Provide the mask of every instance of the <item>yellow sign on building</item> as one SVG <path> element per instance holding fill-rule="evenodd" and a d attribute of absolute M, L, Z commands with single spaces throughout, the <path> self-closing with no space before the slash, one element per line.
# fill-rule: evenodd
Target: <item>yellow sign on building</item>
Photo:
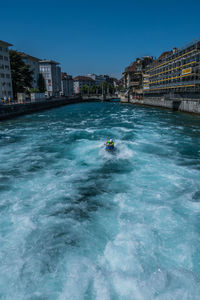
<path fill-rule="evenodd" d="M 191 67 L 189 68 L 183 69 L 182 71 L 182 75 L 190 74 L 192 72 L 192 68 Z"/>

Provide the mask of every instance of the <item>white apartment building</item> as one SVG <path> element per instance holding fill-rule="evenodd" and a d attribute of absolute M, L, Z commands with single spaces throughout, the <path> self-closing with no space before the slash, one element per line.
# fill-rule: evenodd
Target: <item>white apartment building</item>
<path fill-rule="evenodd" d="M 74 93 L 77 94 L 81 93 L 82 91 L 82 87 L 85 85 L 90 86 L 88 87 L 95 85 L 95 81 L 90 77 L 84 76 L 78 76 L 74 78 Z"/>
<path fill-rule="evenodd" d="M 40 68 L 40 72 L 43 76 L 45 80 L 46 86 L 46 95 L 49 97 L 59 96 L 61 91 L 61 70 L 59 66 L 58 67 L 59 63 L 52 60 L 43 60 L 39 62 Z"/>
<path fill-rule="evenodd" d="M 24 60 L 24 63 L 29 65 L 30 70 L 34 73 L 32 75 L 33 79 L 32 84 L 32 88 L 36 88 L 37 90 L 38 86 L 39 69 L 39 63 L 40 59 L 27 54 L 22 52 L 17 52 L 21 55 L 23 62 Z"/>
<path fill-rule="evenodd" d="M 62 73 L 62 80 L 61 85 L 62 83 L 61 90 L 61 95 L 64 96 L 68 97 L 73 95 L 73 80 L 71 75 L 67 75 L 67 73 Z"/>
<path fill-rule="evenodd" d="M 13 98 L 12 84 L 11 73 L 10 62 L 8 46 L 9 47 L 13 45 L 11 44 L 0 40 L 0 98 L 5 98 L 3 99 L 9 98 Z"/>

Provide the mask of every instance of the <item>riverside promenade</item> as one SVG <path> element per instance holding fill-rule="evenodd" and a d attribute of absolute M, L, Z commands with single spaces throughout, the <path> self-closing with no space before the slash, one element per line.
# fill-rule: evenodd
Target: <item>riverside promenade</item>
<path fill-rule="evenodd" d="M 19 103 L 1 104 L 0 107 L 0 121 L 7 119 L 13 118 L 18 116 L 32 113 L 57 107 L 66 105 L 79 103 L 84 102 L 89 102 L 100 101 L 100 99 L 98 98 L 83 98 L 80 96 L 75 97 L 74 95 L 74 97 L 70 97 L 66 98 L 65 97 L 59 98 L 54 98 L 50 100 L 45 99 L 40 101 L 32 102 Z"/>

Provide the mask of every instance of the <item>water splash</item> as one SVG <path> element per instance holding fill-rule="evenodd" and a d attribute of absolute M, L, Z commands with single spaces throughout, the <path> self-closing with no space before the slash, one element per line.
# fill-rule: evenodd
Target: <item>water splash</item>
<path fill-rule="evenodd" d="M 199 177 L 200 167 L 199 145 L 200 121 L 198 117 L 157 109 L 136 107 L 114 103 L 96 103 L 69 106 L 0 123 L 0 156 L 1 160 L 0 181 L 0 299 L 106 299 L 160 299 L 199 299 L 200 289 L 200 237 L 199 233 L 200 189 Z M 107 138 L 114 138 L 117 151 L 112 155 L 104 150 L 104 144 Z"/>

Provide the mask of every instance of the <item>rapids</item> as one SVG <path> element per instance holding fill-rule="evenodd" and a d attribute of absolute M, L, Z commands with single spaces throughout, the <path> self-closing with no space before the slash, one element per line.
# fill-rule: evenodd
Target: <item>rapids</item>
<path fill-rule="evenodd" d="M 5 121 L 0 123 L 0 299 L 35 300 L 94 300 L 131 300 L 165 300 L 181 300 L 186 299 L 199 300 L 200 290 L 200 117 L 159 109 L 138 107 L 116 103 L 85 103 L 58 108 Z M 116 151 L 112 153 L 105 152 L 104 143 L 109 138 L 115 139 Z"/>

